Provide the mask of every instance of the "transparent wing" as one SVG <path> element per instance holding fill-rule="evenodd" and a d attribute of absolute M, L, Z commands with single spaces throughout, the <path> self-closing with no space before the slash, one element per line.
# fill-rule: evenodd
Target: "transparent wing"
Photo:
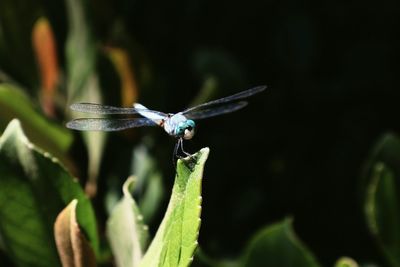
<path fill-rule="evenodd" d="M 121 107 L 117 107 L 104 105 L 92 103 L 76 103 L 69 106 L 72 110 L 86 113 L 99 114 L 105 115 L 110 114 L 140 114 L 143 110 L 141 109 L 130 107 L 132 108 Z M 164 117 L 167 116 L 165 113 L 157 111 L 151 110 L 144 108 L 145 111 L 149 113 L 157 114 Z"/>
<path fill-rule="evenodd" d="M 85 131 L 117 131 L 126 129 L 131 128 L 145 126 L 157 126 L 157 124 L 151 120 L 146 118 L 125 118 L 121 119 L 101 118 L 80 118 L 82 119 L 77 119 L 70 121 L 66 124 L 66 127 L 71 129 Z"/>
<path fill-rule="evenodd" d="M 187 109 L 182 112 L 185 115 L 195 110 L 202 109 L 212 106 L 222 104 L 229 102 L 246 98 L 263 91 L 268 87 L 265 86 L 259 86 L 252 88 L 238 93 L 230 96 L 219 99 L 212 101 Z"/>
<path fill-rule="evenodd" d="M 242 102 L 230 103 L 216 107 L 206 108 L 198 110 L 194 110 L 184 115 L 186 118 L 195 120 L 207 118 L 220 115 L 227 113 L 233 112 L 240 109 L 244 107 L 249 103 L 245 101 L 240 101 Z"/>

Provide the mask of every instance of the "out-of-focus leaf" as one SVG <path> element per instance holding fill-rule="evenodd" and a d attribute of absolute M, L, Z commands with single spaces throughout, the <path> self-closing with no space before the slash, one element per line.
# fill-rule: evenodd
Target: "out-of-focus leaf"
<path fill-rule="evenodd" d="M 120 48 L 107 47 L 106 50 L 118 73 L 121 83 L 121 100 L 122 106 L 131 107 L 133 103 L 137 102 L 138 95 L 138 91 L 135 73 L 130 62 L 128 52 Z"/>
<path fill-rule="evenodd" d="M 371 177 L 372 172 L 374 172 L 376 162 L 382 162 L 391 169 L 394 173 L 396 177 L 400 177 L 400 139 L 398 136 L 391 133 L 387 133 L 381 137 L 377 143 L 374 147 L 368 160 L 366 166 L 364 173 L 362 177 L 363 178 L 362 187 L 365 189 L 369 185 Z M 366 194 L 364 192 L 363 196 Z"/>
<path fill-rule="evenodd" d="M 143 217 L 140 213 L 135 201 L 132 197 L 131 193 L 132 193 L 135 183 L 135 177 L 129 177 L 123 185 L 123 197 L 115 207 L 107 224 L 107 235 L 116 260 L 117 266 L 121 267 L 130 266 L 137 266 L 143 256 L 145 248 L 146 248 L 148 239 L 148 228 L 143 222 Z"/>
<path fill-rule="evenodd" d="M 62 265 L 62 266 L 81 267 L 87 267 L 96 266 L 96 261 L 94 253 L 89 243 L 82 232 L 77 221 L 76 212 L 78 202 L 75 198 L 57 217 L 54 227 L 54 233 L 57 247 Z"/>
<path fill-rule="evenodd" d="M 239 259 L 235 260 L 216 260 L 209 257 L 201 250 L 198 251 L 195 263 L 199 264 L 199 266 L 222 267 L 256 267 L 260 266 L 299 267 L 318 267 L 320 266 L 312 254 L 300 240 L 298 239 L 293 230 L 291 219 L 286 219 L 281 222 L 267 226 L 253 236 L 253 237 Z"/>
<path fill-rule="evenodd" d="M 133 152 L 132 172 L 137 178 L 137 185 L 135 188 L 135 193 L 140 196 L 139 207 L 144 219 L 147 223 L 151 222 L 159 207 L 164 196 L 164 192 L 162 182 L 162 177 L 161 173 L 157 167 L 155 159 L 150 155 L 146 146 L 143 144 L 136 147 Z"/>
<path fill-rule="evenodd" d="M 356 261 L 355 261 L 352 259 L 348 257 L 343 257 L 339 259 L 338 260 L 335 264 L 335 267 L 357 267 L 359 266 Z"/>
<path fill-rule="evenodd" d="M 210 257 L 200 248 L 202 247 L 198 247 L 195 254 L 194 260 L 191 266 L 198 267 L 196 266 L 207 267 L 237 267 L 241 266 L 239 260 L 231 259 L 222 259 L 224 260 L 219 259 L 217 260 Z"/>
<path fill-rule="evenodd" d="M 93 74 L 95 68 L 97 49 L 92 32 L 89 26 L 86 9 L 88 5 L 88 1 L 86 0 L 78 1 L 80 0 L 65 0 L 66 4 L 68 21 L 69 23 L 69 29 L 66 46 L 66 52 L 68 84 L 68 94 L 70 102 L 81 98 L 80 95 L 85 87 L 88 80 Z"/>
<path fill-rule="evenodd" d="M 252 267 L 261 266 L 298 267 L 316 267 L 320 266 L 311 253 L 297 238 L 292 228 L 292 219 L 286 219 L 283 221 L 267 227 L 259 232 L 251 241 L 244 254 L 241 266 Z"/>
<path fill-rule="evenodd" d="M 394 134 L 388 133 L 379 139 L 374 147 L 366 165 L 361 186 L 363 195 L 363 204 L 366 216 L 367 224 L 370 230 L 375 237 L 384 254 L 389 262 L 394 266 L 400 266 L 400 209 L 398 192 L 400 187 L 400 153 L 400 138 Z"/>
<path fill-rule="evenodd" d="M 107 134 L 104 132 L 97 131 L 93 132 L 82 132 L 87 149 L 89 162 L 88 167 L 88 180 L 85 189 L 86 193 L 90 196 L 96 195 L 97 189 L 97 179 L 104 150 Z M 94 93 L 86 98 L 86 102 L 101 103 L 101 100 L 92 100 L 95 99 L 100 99 L 101 97 L 98 88 L 98 82 L 97 77 L 93 77 L 93 80 L 88 84 L 89 86 L 87 91 L 88 93 L 92 91 Z M 90 117 L 90 115 L 85 115 L 85 117 Z"/>
<path fill-rule="evenodd" d="M 194 97 L 194 98 L 188 107 L 192 107 L 209 101 L 212 97 L 216 90 L 218 86 L 218 83 L 215 77 L 211 76 L 207 76 L 209 77 L 205 77 L 203 84 L 199 91 L 198 95 Z"/>
<path fill-rule="evenodd" d="M 245 77 L 244 72 L 241 66 L 233 56 L 225 51 L 216 49 L 205 49 L 203 48 L 196 51 L 194 55 L 193 61 L 194 67 L 194 71 L 201 80 L 205 81 L 211 77 L 218 86 L 220 88 L 224 89 L 228 88 L 231 90 L 235 90 L 235 88 L 243 88 L 245 85 Z"/>
<path fill-rule="evenodd" d="M 104 150 L 107 135 L 105 132 L 97 131 L 90 132 L 82 132 L 83 138 L 85 142 L 87 149 L 89 163 L 88 164 L 88 180 L 85 189 L 86 193 L 91 197 L 96 195 L 97 189 L 97 179 L 100 167 L 102 157 Z M 101 96 L 99 90 L 99 83 L 96 74 L 88 81 L 85 93 L 86 97 L 82 95 L 83 102 L 101 103 Z M 91 114 L 85 114 L 86 118 L 97 115 Z"/>
<path fill-rule="evenodd" d="M 67 14 L 69 25 L 69 30 L 67 39 L 66 50 L 68 101 L 69 103 L 82 102 L 102 103 L 102 95 L 100 89 L 98 76 L 95 70 L 96 60 L 98 49 L 90 27 L 88 16 L 88 9 L 89 1 L 85 0 L 66 0 Z M 89 196 L 94 196 L 97 191 L 97 178 L 104 149 L 106 134 L 103 132 L 85 132 L 83 134 L 88 153 L 88 181 L 86 185 L 85 190 Z"/>
<path fill-rule="evenodd" d="M 177 161 L 177 172 L 169 204 L 167 210 L 155 237 L 140 264 L 141 267 L 160 266 L 187 266 L 193 261 L 193 254 L 197 245 L 197 240 L 200 226 L 201 200 L 201 192 L 202 178 L 205 162 L 208 157 L 209 152 L 209 148 L 204 148 L 190 158 Z"/>
<path fill-rule="evenodd" d="M 27 131 L 29 139 L 37 145 L 57 157 L 65 163 L 67 162 L 65 155 L 71 144 L 73 139 L 72 134 L 64 127 L 51 122 L 44 118 L 41 114 L 36 111 L 29 98 L 24 94 L 22 90 L 14 85 L 6 83 L 0 84 L 0 125 L 1 129 L 4 129 L 8 122 L 17 117 L 23 123 L 24 127 Z"/>
<path fill-rule="evenodd" d="M 40 70 L 41 86 L 40 96 L 42 108 L 47 115 L 53 117 L 55 114 L 55 96 L 59 74 L 57 55 L 55 38 L 49 21 L 46 18 L 42 17 L 35 22 L 32 32 L 32 39 L 33 47 L 37 62 Z"/>
<path fill-rule="evenodd" d="M 399 183 L 391 170 L 383 163 L 376 163 L 367 192 L 365 209 L 368 226 L 377 239 L 389 262 L 394 266 L 400 266 L 400 205 L 399 207 L 400 200 L 398 191 L 399 187 Z"/>
<path fill-rule="evenodd" d="M 13 120 L 8 126 L 0 139 L 0 234 L 7 252 L 18 266 L 60 266 L 53 235 L 53 224 L 58 214 L 72 199 L 78 199 L 77 219 L 79 224 L 87 235 L 90 242 L 96 253 L 98 252 L 98 241 L 95 216 L 91 204 L 84 194 L 78 183 L 71 176 L 58 162 L 58 160 L 46 152 L 41 151 L 28 141 L 22 130 L 18 120 Z"/>

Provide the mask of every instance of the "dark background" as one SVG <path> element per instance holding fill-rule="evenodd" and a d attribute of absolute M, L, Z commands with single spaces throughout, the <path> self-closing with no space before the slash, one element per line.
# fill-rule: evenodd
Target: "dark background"
<path fill-rule="evenodd" d="M 252 235 L 263 226 L 292 215 L 297 234 L 325 266 L 332 265 L 339 256 L 350 256 L 360 262 L 383 262 L 374 241 L 366 229 L 359 183 L 364 164 L 374 143 L 387 131 L 399 132 L 398 103 L 400 98 L 398 66 L 400 46 L 399 1 L 214 1 L 208 0 L 172 1 L 90 1 L 90 19 L 95 37 L 101 44 L 125 47 L 131 53 L 132 61 L 139 66 L 147 65 L 152 74 L 150 83 L 139 74 L 140 102 L 151 108 L 169 112 L 180 111 L 192 101 L 208 76 L 216 80 L 218 90 L 212 93 L 212 98 L 222 97 L 261 84 L 269 86 L 266 91 L 249 99 L 250 105 L 240 112 L 199 122 L 196 137 L 185 145 L 187 150 L 193 152 L 207 145 L 211 150 L 204 175 L 202 224 L 199 243 L 205 253 L 213 257 L 236 257 L 242 250 Z M 103 162 L 100 180 L 100 194 L 96 203 L 99 217 L 103 216 L 100 198 L 106 190 L 108 175 L 121 177 L 121 183 L 129 174 L 129 165 L 124 163 L 131 154 L 131 147 L 141 141 L 116 134 L 110 137 Z M 171 188 L 174 172 L 170 158 L 174 143 L 159 129 L 143 129 L 139 133 L 154 137 L 153 153 L 163 174 L 166 188 Z M 58 49 L 63 55 L 67 25 L 62 2 L 42 1 L 40 14 L 46 14 L 52 22 L 59 45 Z M 115 93 L 109 89 L 106 103 L 117 105 Z M 14 77 L 24 77 L 16 68 L 10 68 L 9 73 Z M 76 156 L 83 148 L 78 141 L 71 153 Z M 99 59 L 98 68 L 107 70 L 109 62 Z M 28 88 L 35 80 L 20 79 Z M 102 78 L 104 83 L 112 83 L 111 78 Z M 156 223 L 150 228 L 155 231 Z"/>
<path fill-rule="evenodd" d="M 214 256 L 235 255 L 240 252 L 251 234 L 266 224 L 277 221 L 287 215 L 293 216 L 296 232 L 324 265 L 329 266 L 340 256 L 348 255 L 361 262 L 380 261 L 377 250 L 365 227 L 360 193 L 358 185 L 364 163 L 372 146 L 384 132 L 399 130 L 398 114 L 399 82 L 397 70 L 399 54 L 399 4 L 395 1 L 326 1 L 319 3 L 300 1 L 190 1 L 186 2 L 139 1 L 114 7 L 116 14 L 124 14 L 126 29 L 144 46 L 166 80 L 166 91 L 173 93 L 165 95 L 165 109 L 180 110 L 191 98 L 199 82 L 198 71 L 202 74 L 206 71 L 221 76 L 221 96 L 259 84 L 266 84 L 269 88 L 266 92 L 253 98 L 249 107 L 238 113 L 201 122 L 192 147 L 210 146 L 211 153 L 206 170 L 203 192 L 203 215 L 200 244 L 206 252 Z"/>

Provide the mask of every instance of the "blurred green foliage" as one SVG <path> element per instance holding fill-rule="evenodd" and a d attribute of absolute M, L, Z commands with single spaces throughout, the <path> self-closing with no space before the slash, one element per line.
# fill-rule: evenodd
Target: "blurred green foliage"
<path fill-rule="evenodd" d="M 99 245 L 95 215 L 91 205 L 80 186 L 60 164 L 57 159 L 35 147 L 24 134 L 18 120 L 13 120 L 0 138 L 0 171 L 1 175 L 0 184 L 0 201 L 1 205 L 0 214 L 0 232 L 5 248 L 17 266 L 57 266 L 59 262 L 55 248 L 53 232 L 53 225 L 58 214 L 72 199 L 79 199 L 79 205 L 77 209 L 77 220 L 91 242 L 93 250 L 98 253 Z"/>
<path fill-rule="evenodd" d="M 113 134 L 71 132 L 63 127 L 65 122 L 76 116 L 68 108 L 69 104 L 80 101 L 125 106 L 137 101 L 158 110 L 175 112 L 192 105 L 239 91 L 258 84 L 268 84 L 269 92 L 252 99 L 247 109 L 229 116 L 202 121 L 194 141 L 186 145 L 190 152 L 206 145 L 213 151 L 207 164 L 203 190 L 202 226 L 198 242 L 201 248 L 193 261 L 195 266 L 359 266 L 400 266 L 399 207 L 400 148 L 397 103 L 400 96 L 397 67 L 399 4 L 395 1 L 380 3 L 365 1 L 306 3 L 295 1 L 188 1 L 184 2 L 142 1 L 79 1 L 75 0 L 53 1 L 1 0 L 0 5 L 0 126 L 2 135 L 0 145 L 0 264 L 6 266 L 31 266 L 31 262 L 37 262 L 38 266 L 56 266 L 60 263 L 51 231 L 56 217 L 73 199 L 78 199 L 77 214 L 79 225 L 89 241 L 100 265 L 111 266 L 118 254 L 105 236 L 106 223 L 119 201 L 135 201 L 149 228 L 149 235 L 154 237 L 165 210 L 174 172 L 171 162 L 173 143 L 160 129 L 135 129 Z M 121 193 L 125 178 L 136 174 L 137 180 L 133 191 Z M 71 174 L 55 162 L 56 157 Z M 78 176 L 80 187 L 71 177 Z M 90 204 L 82 192 L 91 198 Z M 293 221 L 283 219 L 289 215 Z"/>
<path fill-rule="evenodd" d="M 289 218 L 281 222 L 267 227 L 259 233 L 257 233 L 249 245 L 243 257 L 241 266 L 300 266 L 316 267 L 320 266 L 316 261 L 313 256 L 299 241 L 295 235 L 292 228 L 292 222 Z"/>

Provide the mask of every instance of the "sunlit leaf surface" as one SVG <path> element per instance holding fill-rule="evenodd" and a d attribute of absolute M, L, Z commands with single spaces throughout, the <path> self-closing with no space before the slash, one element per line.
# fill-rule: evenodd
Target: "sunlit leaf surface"
<path fill-rule="evenodd" d="M 197 246 L 197 240 L 199 232 L 201 207 L 201 188 L 204 165 L 209 153 L 209 148 L 204 148 L 190 158 L 182 160 L 178 160 L 175 180 L 169 204 L 167 210 L 160 226 L 149 248 L 139 266 L 143 267 L 158 266 L 187 266 L 192 262 L 194 252 Z"/>

